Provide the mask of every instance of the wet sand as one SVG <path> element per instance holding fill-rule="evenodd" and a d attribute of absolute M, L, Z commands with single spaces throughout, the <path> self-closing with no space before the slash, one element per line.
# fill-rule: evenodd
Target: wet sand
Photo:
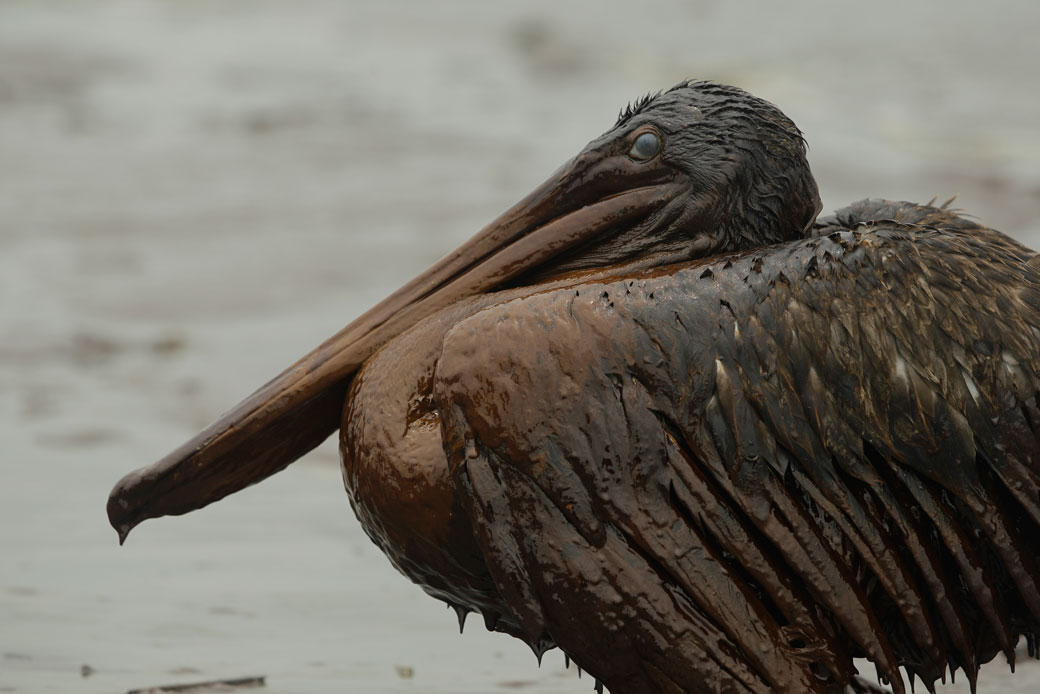
<path fill-rule="evenodd" d="M 920 200 L 959 193 L 958 206 L 1035 246 L 1040 244 L 1040 95 L 1036 73 L 1040 10 L 1015 3 L 871 3 L 853 10 L 817 3 L 650 2 L 640 5 L 535 1 L 507 9 L 490 3 L 7 1 L 0 3 L 0 618 L 0 692 L 114 692 L 161 684 L 266 674 L 269 692 L 585 692 L 592 688 L 551 651 L 540 669 L 525 645 L 472 624 L 459 637 L 454 615 L 396 573 L 362 533 L 343 495 L 334 448 L 328 445 L 265 483 L 187 517 L 147 522 L 120 549 L 103 513 L 108 490 L 122 473 L 160 457 L 305 351 L 474 232 L 605 128 L 625 101 L 692 76 L 735 82 L 778 103 L 805 131 L 827 210 L 867 195 Z M 1040 667 L 1026 661 L 1013 677 L 1000 662 L 983 669 L 981 692 L 1033 692 L 1040 686 Z"/>

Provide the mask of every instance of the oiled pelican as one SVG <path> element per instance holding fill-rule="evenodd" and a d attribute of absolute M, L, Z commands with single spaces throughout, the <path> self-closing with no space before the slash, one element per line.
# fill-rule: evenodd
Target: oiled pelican
<path fill-rule="evenodd" d="M 484 231 L 309 354 L 170 456 L 119 481 L 108 503 L 109 517 L 122 538 L 143 519 L 194 510 L 279 471 L 340 427 L 344 480 L 359 520 L 397 568 L 431 594 L 542 650 L 556 645 L 616 694 L 652 692 L 836 692 L 859 686 L 851 658 L 866 656 L 901 693 L 900 666 L 929 685 L 961 667 L 974 682 L 980 664 L 1040 631 L 1037 550 L 1040 539 L 1040 331 L 1040 277 L 1025 246 L 941 208 L 867 200 L 813 225 L 820 205 L 799 130 L 776 108 L 735 88 L 711 83 L 685 83 L 627 109 L 616 124 Z"/>

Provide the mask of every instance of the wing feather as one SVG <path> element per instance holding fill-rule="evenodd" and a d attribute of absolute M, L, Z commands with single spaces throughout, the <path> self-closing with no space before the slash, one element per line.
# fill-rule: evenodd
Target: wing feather
<path fill-rule="evenodd" d="M 935 232 L 908 223 L 888 222 L 699 264 L 529 296 L 484 310 L 456 326 L 445 341 L 435 380 L 447 453 L 465 492 L 482 551 L 506 603 L 536 649 L 555 643 L 616 692 L 831 692 L 853 680 L 852 657 L 868 656 L 901 693 L 900 666 L 930 686 L 949 669 L 963 668 L 974 683 L 978 665 L 1002 650 L 1012 659 L 1017 636 L 1040 632 L 1040 439 L 1040 277 L 1029 250 L 972 224 Z"/>

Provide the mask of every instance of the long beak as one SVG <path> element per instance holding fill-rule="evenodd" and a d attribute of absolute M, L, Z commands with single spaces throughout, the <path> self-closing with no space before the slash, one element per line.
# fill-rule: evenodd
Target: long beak
<path fill-rule="evenodd" d="M 321 443 L 339 427 L 342 409 L 352 376 L 376 350 L 420 320 L 461 299 L 493 290 L 565 251 L 618 226 L 646 216 L 676 194 L 674 184 L 645 185 L 595 200 L 595 181 L 590 182 L 587 167 L 580 156 L 562 167 L 553 176 L 478 234 L 274 378 L 190 440 L 153 465 L 129 473 L 112 489 L 107 508 L 110 521 L 123 542 L 131 529 L 147 518 L 182 514 L 198 509 L 278 472 Z"/>

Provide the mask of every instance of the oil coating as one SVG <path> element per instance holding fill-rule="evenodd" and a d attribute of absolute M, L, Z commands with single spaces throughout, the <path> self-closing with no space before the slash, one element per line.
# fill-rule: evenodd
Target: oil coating
<path fill-rule="evenodd" d="M 777 108 L 734 87 L 693 81 L 638 102 L 543 184 L 468 242 L 292 366 L 160 463 L 127 475 L 113 490 L 107 511 L 122 539 L 142 519 L 192 511 L 279 471 L 342 425 L 343 480 L 361 523 L 398 569 L 461 613 L 480 611 L 489 627 L 523 639 L 539 654 L 555 644 L 616 694 L 870 691 L 855 674 L 852 658 L 868 657 L 901 694 L 900 668 L 930 686 L 958 668 L 975 684 L 979 666 L 1002 651 L 1012 663 L 1020 634 L 1035 654 L 1040 622 L 1040 263 L 1031 249 L 941 207 L 867 199 L 814 224 L 820 203 L 800 132 Z M 661 147 L 632 154 L 635 141 L 650 131 Z"/>

